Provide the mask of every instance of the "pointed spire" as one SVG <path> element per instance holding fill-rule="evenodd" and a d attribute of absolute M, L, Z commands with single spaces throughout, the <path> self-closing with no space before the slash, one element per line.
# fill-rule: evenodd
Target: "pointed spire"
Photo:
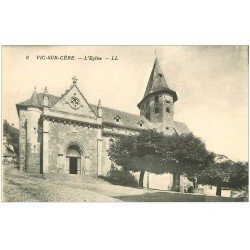
<path fill-rule="evenodd" d="M 101 107 L 101 100 L 99 99 L 98 103 L 98 107 Z"/>
<path fill-rule="evenodd" d="M 40 106 L 37 93 L 36 88 L 36 87 L 35 85 L 34 91 L 31 97 L 30 101 L 32 106 Z"/>
<path fill-rule="evenodd" d="M 102 117 L 102 110 L 101 101 L 99 98 L 97 109 L 97 115 L 98 117 Z"/>
<path fill-rule="evenodd" d="M 46 85 L 45 87 L 43 95 L 44 93 L 44 95 L 48 95 L 48 90 Z"/>
<path fill-rule="evenodd" d="M 138 104 L 138 108 L 140 105 L 144 100 L 146 98 L 154 93 L 161 92 L 171 93 L 173 96 L 175 102 L 177 100 L 177 96 L 175 91 L 171 90 L 168 86 L 167 81 L 160 67 L 156 53 L 156 49 L 155 51 L 155 59 L 148 82 L 144 96 L 140 103 Z"/>
<path fill-rule="evenodd" d="M 46 85 L 43 93 L 43 105 L 45 106 L 49 106 L 49 100 L 47 87 Z"/>
<path fill-rule="evenodd" d="M 147 86 L 144 96 L 144 97 L 151 93 L 169 89 L 167 82 L 160 67 L 157 57 L 155 57 L 155 61 L 151 72 L 149 80 Z"/>

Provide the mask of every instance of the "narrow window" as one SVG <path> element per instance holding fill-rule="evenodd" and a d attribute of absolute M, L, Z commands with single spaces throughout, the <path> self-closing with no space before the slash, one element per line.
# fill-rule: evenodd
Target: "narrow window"
<path fill-rule="evenodd" d="M 146 117 L 149 121 L 150 119 L 150 117 L 149 113 L 146 113 Z"/>
<path fill-rule="evenodd" d="M 155 95 L 154 100 L 155 98 L 155 103 L 158 103 L 159 101 L 159 96 L 157 95 Z"/>
<path fill-rule="evenodd" d="M 168 113 L 170 113 L 170 110 L 167 106 L 166 111 Z"/>
<path fill-rule="evenodd" d="M 166 127 L 166 130 L 169 130 L 169 127 Z"/>
<path fill-rule="evenodd" d="M 157 106 L 155 109 L 155 113 L 158 114 L 159 112 L 159 108 Z"/>

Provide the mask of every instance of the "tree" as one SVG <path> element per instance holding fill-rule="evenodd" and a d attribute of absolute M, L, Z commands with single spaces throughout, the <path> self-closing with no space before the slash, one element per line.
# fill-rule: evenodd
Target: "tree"
<path fill-rule="evenodd" d="M 146 171 L 153 173 L 160 174 L 167 172 L 166 165 L 167 161 L 163 162 L 162 160 L 162 156 L 164 152 L 166 141 L 166 139 L 163 133 L 159 133 L 154 130 L 146 130 L 142 131 L 137 135 L 122 136 L 113 143 L 108 151 L 108 155 L 112 161 L 126 169 L 136 172 L 140 171 L 139 183 L 139 187 L 143 187 L 143 181 L 144 175 Z M 167 163 L 172 163 L 170 161 Z"/>
<path fill-rule="evenodd" d="M 170 171 L 173 175 L 173 190 L 178 190 L 178 186 L 180 182 L 180 175 L 186 174 L 187 178 L 192 181 L 195 188 L 197 187 L 197 175 L 211 162 L 212 158 L 210 153 L 206 149 L 205 143 L 199 138 L 195 136 L 191 133 L 187 134 L 179 135 L 176 134 L 171 136 L 168 141 L 169 145 L 165 149 L 171 152 L 171 156 L 176 162 L 175 168 Z"/>
<path fill-rule="evenodd" d="M 229 187 L 230 185 L 230 177 L 232 173 L 235 164 L 232 161 L 228 160 L 223 162 L 217 163 L 215 162 L 211 164 L 199 174 L 199 180 L 202 184 L 207 185 L 212 185 L 216 186 L 216 195 L 221 196 L 221 188 L 224 187 Z"/>
<path fill-rule="evenodd" d="M 3 133 L 6 137 L 8 143 L 12 145 L 14 148 L 15 153 L 18 155 L 19 153 L 19 130 L 12 126 L 6 121 L 8 120 L 3 120 Z"/>
<path fill-rule="evenodd" d="M 229 184 L 231 188 L 237 189 L 248 188 L 248 181 L 249 169 L 248 162 L 244 163 L 242 162 L 238 162 L 234 164 L 234 168 L 232 170 L 230 174 L 230 180 Z"/>
<path fill-rule="evenodd" d="M 180 175 L 186 173 L 190 178 L 195 176 L 198 172 L 202 170 L 208 159 L 208 153 L 203 142 L 192 134 L 178 136 L 177 134 L 171 136 L 167 136 L 154 130 L 146 130 L 141 132 L 137 135 L 123 136 L 116 140 L 116 141 L 110 148 L 108 152 L 110 159 L 118 165 L 120 165 L 127 169 L 135 172 L 140 171 L 139 186 L 142 187 L 144 175 L 146 171 L 157 174 L 169 173 L 173 174 L 173 190 L 178 190 L 178 186 L 180 181 Z"/>

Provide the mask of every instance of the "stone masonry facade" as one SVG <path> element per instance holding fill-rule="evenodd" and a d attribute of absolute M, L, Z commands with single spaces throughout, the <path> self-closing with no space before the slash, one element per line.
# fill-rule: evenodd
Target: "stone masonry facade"
<path fill-rule="evenodd" d="M 77 79 L 73 77 L 73 84 L 60 97 L 49 94 L 46 87 L 43 93 L 38 93 L 35 89 L 30 99 L 16 105 L 19 118 L 19 160 L 20 170 L 30 174 L 58 173 L 75 174 L 79 174 L 92 176 L 107 175 L 112 163 L 109 158 L 107 152 L 111 143 L 122 134 L 135 134 L 146 129 L 155 129 L 166 134 L 171 134 L 175 133 L 180 134 L 189 132 L 187 126 L 183 123 L 174 121 L 174 103 L 177 99 L 176 92 L 170 89 L 164 76 L 156 59 L 153 66 L 146 90 L 143 98 L 138 105 L 140 112 L 140 116 L 101 106 L 101 100 L 97 105 L 89 104 L 86 98 L 80 90 L 77 84 Z"/>

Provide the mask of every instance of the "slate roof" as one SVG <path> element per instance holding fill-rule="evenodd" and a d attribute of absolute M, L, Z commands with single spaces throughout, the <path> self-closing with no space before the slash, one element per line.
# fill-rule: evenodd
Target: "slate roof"
<path fill-rule="evenodd" d="M 33 93 L 31 98 L 25 101 L 18 104 L 16 105 L 19 106 L 34 106 L 34 104 L 39 104 L 36 106 L 38 106 L 42 107 L 43 101 L 43 93 L 38 93 L 37 96 L 37 103 L 33 103 L 34 99 L 33 95 L 35 94 Z M 57 101 L 60 97 L 49 94 L 47 94 L 49 102 L 49 106 L 50 106 Z"/>
<path fill-rule="evenodd" d="M 172 94 L 175 102 L 177 100 L 177 96 L 175 91 L 172 90 L 168 87 L 167 82 L 161 69 L 157 58 L 156 58 L 151 72 L 150 76 L 143 99 L 142 100 L 138 105 L 148 96 L 154 93 L 159 92 L 167 92 Z"/>
<path fill-rule="evenodd" d="M 119 127 L 131 129 L 148 129 L 153 128 L 153 124 L 152 124 L 143 116 L 129 113 L 114 109 L 113 109 L 106 107 L 102 107 L 103 124 Z M 42 108 L 43 98 L 43 93 L 38 93 L 35 97 L 33 96 L 29 99 L 16 105 L 18 110 L 21 107 L 33 106 L 37 106 Z M 174 122 L 174 126 L 175 130 L 178 134 L 186 133 L 190 133 L 187 127 L 184 123 L 178 122 Z M 57 101 L 60 97 L 48 94 L 47 94 L 49 102 L 48 101 L 49 107 Z M 95 113 L 96 115 L 97 113 L 97 105 L 90 104 L 90 106 Z M 116 117 L 119 116 L 121 121 L 117 122 L 116 123 L 115 117 Z M 142 127 L 138 124 L 142 121 Z"/>
<path fill-rule="evenodd" d="M 143 116 L 129 113 L 114 109 L 113 109 L 106 107 L 102 107 L 102 109 L 103 123 L 106 124 L 121 127 L 125 127 L 135 129 L 141 129 L 145 128 L 149 129 L 150 127 L 150 122 Z M 91 107 L 95 112 L 97 115 L 97 106 L 95 105 L 90 104 Z M 121 118 L 120 119 L 120 121 L 118 122 L 114 119 L 117 117 Z M 141 128 L 139 124 L 141 122 L 142 122 L 142 126 Z"/>

